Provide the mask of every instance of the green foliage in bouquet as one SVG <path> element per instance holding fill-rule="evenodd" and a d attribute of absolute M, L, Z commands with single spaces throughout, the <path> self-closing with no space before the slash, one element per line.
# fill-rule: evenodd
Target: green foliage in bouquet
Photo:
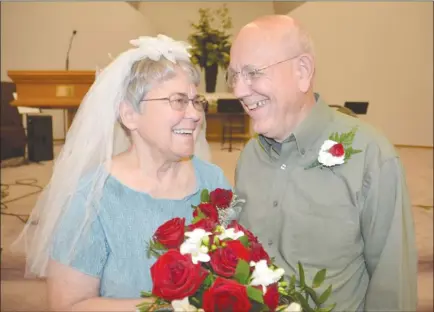
<path fill-rule="evenodd" d="M 199 11 L 200 18 L 198 23 L 192 23 L 191 27 L 195 30 L 188 38 L 189 43 L 192 45 L 192 49 L 190 50 L 192 62 L 202 68 L 206 68 L 213 65 L 217 65 L 225 70 L 229 63 L 229 54 L 231 45 L 230 38 L 230 34 L 226 33 L 232 28 L 232 20 L 229 15 L 229 11 L 226 5 L 221 6 L 223 7 L 212 12 L 209 8 L 205 9 L 201 8 Z M 219 18 L 219 26 L 215 26 L 216 16 Z"/>
<path fill-rule="evenodd" d="M 300 261 L 298 264 L 298 280 L 295 274 L 291 276 L 289 283 L 285 281 L 279 283 L 279 292 L 281 295 L 281 307 L 276 310 L 281 312 L 286 306 L 292 302 L 298 302 L 301 306 L 303 311 L 310 312 L 314 311 L 319 312 L 330 312 L 335 308 L 336 304 L 332 304 L 327 307 L 321 307 L 328 299 L 332 291 L 332 285 L 328 286 L 325 291 L 318 295 L 315 289 L 316 289 L 323 285 L 326 275 L 326 269 L 319 270 L 314 277 L 311 286 L 306 285 L 304 269 Z M 309 303 L 310 298 L 316 306 L 312 307 Z"/>

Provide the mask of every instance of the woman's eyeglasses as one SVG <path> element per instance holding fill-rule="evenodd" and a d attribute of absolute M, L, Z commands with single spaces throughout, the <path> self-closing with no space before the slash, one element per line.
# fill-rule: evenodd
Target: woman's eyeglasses
<path fill-rule="evenodd" d="M 191 100 L 194 108 L 199 111 L 206 111 L 206 110 L 208 106 L 208 102 L 204 96 L 200 95 L 195 96 L 193 99 L 190 99 L 187 94 L 181 93 L 176 93 L 168 97 L 162 98 L 146 99 L 142 100 L 142 102 L 151 101 L 159 101 L 164 100 L 168 101 L 172 108 L 173 109 L 179 111 L 184 111 L 187 107 Z"/>

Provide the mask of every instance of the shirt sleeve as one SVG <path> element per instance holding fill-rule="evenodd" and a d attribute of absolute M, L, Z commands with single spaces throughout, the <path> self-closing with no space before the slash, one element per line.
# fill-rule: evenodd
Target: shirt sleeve
<path fill-rule="evenodd" d="M 361 224 L 364 243 L 364 254 L 367 268 L 370 278 L 365 304 L 365 311 L 416 311 L 417 305 L 417 252 L 413 219 L 410 201 L 406 184 L 403 168 L 398 158 L 393 158 L 384 162 L 377 171 L 371 172 L 364 182 L 366 190 L 364 206 L 361 215 Z"/>
<path fill-rule="evenodd" d="M 89 214 L 88 221 L 84 224 L 86 213 L 86 198 L 82 193 L 77 193 L 72 200 L 70 206 L 63 215 L 55 232 L 51 253 L 51 258 L 58 262 L 76 269 L 88 275 L 101 278 L 108 255 L 108 246 L 104 232 L 99 218 L 95 212 Z"/>

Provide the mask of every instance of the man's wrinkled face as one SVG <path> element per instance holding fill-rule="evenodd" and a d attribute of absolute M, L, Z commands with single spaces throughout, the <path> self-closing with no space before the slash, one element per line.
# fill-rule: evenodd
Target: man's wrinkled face
<path fill-rule="evenodd" d="M 231 58 L 228 73 L 229 80 L 232 85 L 234 95 L 242 102 L 246 112 L 252 119 L 254 131 L 267 137 L 279 140 L 285 140 L 287 123 L 291 121 L 291 113 L 297 100 L 298 86 L 295 63 L 298 57 L 287 55 L 277 41 L 266 35 L 262 35 L 258 29 L 243 30 L 236 39 L 231 50 Z"/>

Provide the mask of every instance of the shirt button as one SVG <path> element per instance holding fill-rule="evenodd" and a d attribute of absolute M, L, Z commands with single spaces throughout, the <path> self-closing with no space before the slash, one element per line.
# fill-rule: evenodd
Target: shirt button
<path fill-rule="evenodd" d="M 300 151 L 302 155 L 305 155 L 305 150 L 303 147 Z"/>
<path fill-rule="evenodd" d="M 268 246 L 272 246 L 273 244 L 273 242 L 270 238 L 268 241 Z"/>
<path fill-rule="evenodd" d="M 282 164 L 280 168 L 283 170 L 287 169 L 286 168 L 286 165 L 284 164 Z"/>
<path fill-rule="evenodd" d="M 274 207 L 277 207 L 278 205 L 278 201 L 274 201 L 273 204 Z"/>

